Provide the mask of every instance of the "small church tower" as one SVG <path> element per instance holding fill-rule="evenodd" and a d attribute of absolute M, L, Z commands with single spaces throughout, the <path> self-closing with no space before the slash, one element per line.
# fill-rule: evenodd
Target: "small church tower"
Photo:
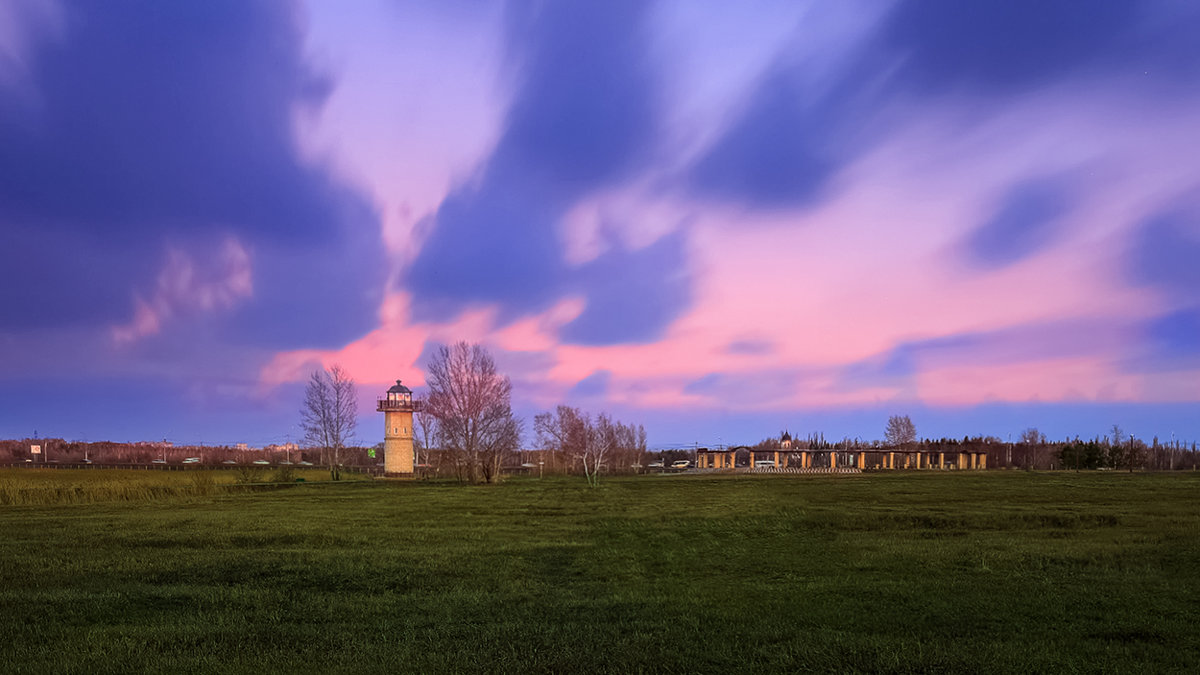
<path fill-rule="evenodd" d="M 384 472 L 386 476 L 413 476 L 414 470 L 413 414 L 415 408 L 412 398 L 412 391 L 397 380 L 395 385 L 388 390 L 385 398 L 378 399 L 377 411 L 385 412 Z"/>

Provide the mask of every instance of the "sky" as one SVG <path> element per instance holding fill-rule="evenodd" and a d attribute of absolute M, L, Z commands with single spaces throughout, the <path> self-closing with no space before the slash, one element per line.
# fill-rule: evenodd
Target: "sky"
<path fill-rule="evenodd" d="M 1032 425 L 1051 438 L 1103 436 L 1115 423 L 1136 436 L 1200 440 L 1200 40 L 1200 5 L 1186 0 L 958 0 L 477 2 L 211 0 L 202 2 L 18 0 L 0 6 L 0 437 L 264 444 L 297 439 L 303 383 L 314 369 L 340 363 L 359 384 L 361 442 L 383 439 L 374 400 L 398 377 L 420 394 L 425 364 L 436 345 L 462 340 L 484 344 L 514 384 L 514 408 L 526 417 L 564 403 L 645 424 L 652 447 L 749 443 L 780 433 L 881 439 L 888 415 L 909 414 L 922 437 L 1016 436 Z"/>

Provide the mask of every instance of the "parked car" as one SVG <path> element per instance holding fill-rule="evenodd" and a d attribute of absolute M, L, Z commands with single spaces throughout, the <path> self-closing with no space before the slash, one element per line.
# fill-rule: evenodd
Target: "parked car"
<path fill-rule="evenodd" d="M 163 459 L 153 459 L 150 463 L 157 464 L 167 464 L 167 460 Z"/>
<path fill-rule="evenodd" d="M 774 467 L 776 463 L 772 460 L 755 460 L 755 467 L 761 468 L 764 467 Z"/>
<path fill-rule="evenodd" d="M 270 463 L 269 461 L 260 459 L 261 460 L 256 460 L 252 462 L 252 464 L 257 465 L 269 465 Z"/>
<path fill-rule="evenodd" d="M 648 464 L 646 468 L 664 468 L 664 463 L 661 461 L 656 461 Z"/>
<path fill-rule="evenodd" d="M 298 466 L 313 466 L 312 462 L 305 461 L 296 462 Z"/>
<path fill-rule="evenodd" d="M 228 465 L 233 465 L 237 464 L 237 460 L 227 459 L 222 462 L 223 464 Z"/>
<path fill-rule="evenodd" d="M 682 459 L 672 462 L 671 467 L 673 469 L 685 469 L 689 468 L 691 464 L 690 460 Z"/>
<path fill-rule="evenodd" d="M 197 464 L 201 462 L 201 458 L 197 457 L 188 457 L 181 462 L 184 464 Z"/>

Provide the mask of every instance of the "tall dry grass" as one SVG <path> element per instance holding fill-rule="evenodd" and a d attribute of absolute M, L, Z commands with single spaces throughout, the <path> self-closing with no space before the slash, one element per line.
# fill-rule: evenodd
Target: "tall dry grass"
<path fill-rule="evenodd" d="M 22 469 L 0 470 L 0 505 L 58 505 L 109 502 L 136 502 L 209 496 L 232 490 L 279 484 L 269 481 L 274 477 L 264 471 L 256 471 L 252 478 L 235 471 L 211 470 L 193 470 L 178 472 L 109 469 L 67 470 Z M 328 478 L 328 474 L 322 470 L 295 471 L 292 475 L 313 482 Z M 289 477 L 290 484 L 295 478 Z"/>

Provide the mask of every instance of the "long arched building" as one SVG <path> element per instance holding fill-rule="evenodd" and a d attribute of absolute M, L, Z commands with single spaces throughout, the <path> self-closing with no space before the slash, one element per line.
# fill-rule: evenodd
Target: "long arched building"
<path fill-rule="evenodd" d="M 702 469 L 751 469 L 825 472 L 841 470 L 883 470 L 906 469 L 961 470 L 981 470 L 986 468 L 987 452 L 980 450 L 953 451 L 906 449 L 901 447 L 845 449 L 821 449 L 793 448 L 789 442 L 776 449 L 754 449 L 747 446 L 736 446 L 723 449 L 700 448 L 696 453 L 696 467 Z"/>

